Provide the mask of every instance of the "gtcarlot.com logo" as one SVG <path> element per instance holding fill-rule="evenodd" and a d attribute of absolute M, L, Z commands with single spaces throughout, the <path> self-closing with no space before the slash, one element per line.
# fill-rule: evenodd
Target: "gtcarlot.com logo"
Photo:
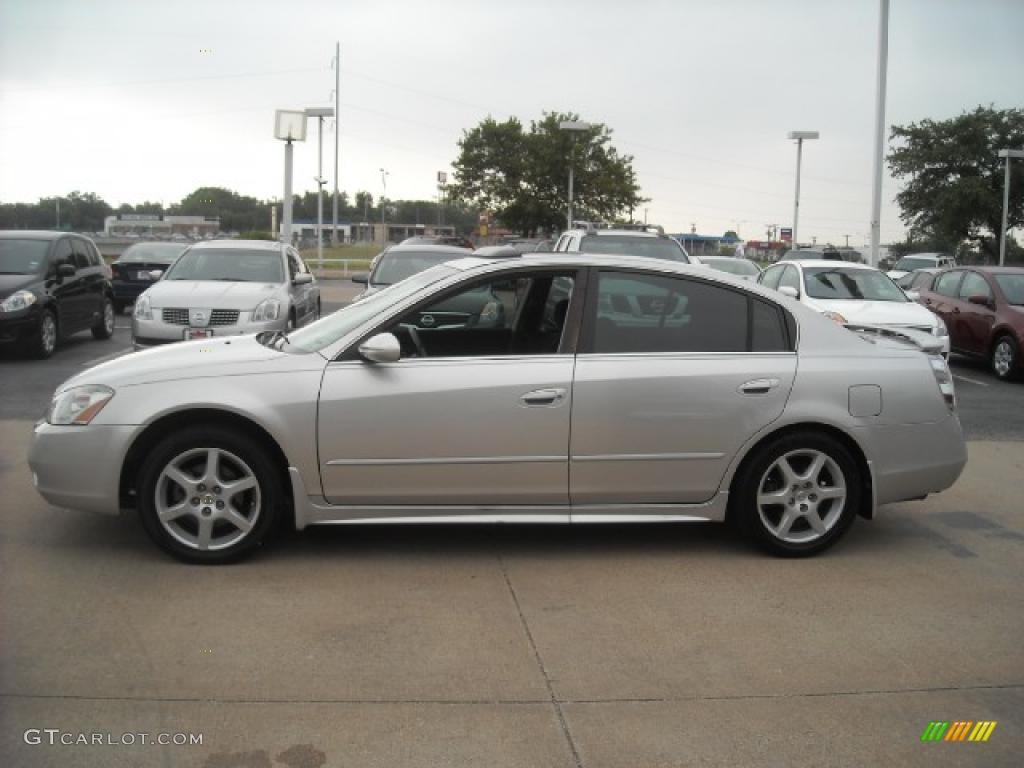
<path fill-rule="evenodd" d="M 936 742 L 940 741 L 955 742 L 981 742 L 988 741 L 998 721 L 931 721 L 921 737 L 921 742 Z"/>
<path fill-rule="evenodd" d="M 128 746 L 145 745 L 174 746 L 194 746 L 203 744 L 203 733 L 162 733 L 152 734 L 148 732 L 120 733 L 74 732 L 63 731 L 59 729 L 47 728 L 45 729 L 27 729 L 23 735 L 24 742 L 29 745 L 72 746 Z"/>

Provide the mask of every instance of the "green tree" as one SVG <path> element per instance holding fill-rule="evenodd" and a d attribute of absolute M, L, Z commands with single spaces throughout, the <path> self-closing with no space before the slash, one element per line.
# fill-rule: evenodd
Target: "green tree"
<path fill-rule="evenodd" d="M 459 143 L 461 153 L 454 163 L 456 182 L 451 189 L 453 197 L 479 209 L 492 211 L 502 225 L 525 234 L 533 234 L 540 230 L 552 230 L 564 226 L 570 162 L 574 172 L 574 218 L 612 220 L 647 201 L 640 196 L 631 156 L 619 154 L 611 143 L 611 129 L 597 123 L 583 133 L 562 131 L 558 125 L 564 120 L 579 120 L 578 114 L 546 113 L 540 121 L 532 121 L 527 132 L 516 117 L 500 123 L 490 117 L 465 133 Z"/>
<path fill-rule="evenodd" d="M 896 144 L 887 157 L 893 177 L 904 181 L 904 189 L 895 196 L 903 219 L 922 240 L 966 245 L 971 249 L 976 248 L 991 261 L 998 258 L 1005 162 L 998 157 L 999 149 L 1024 147 L 1024 109 L 997 110 L 992 107 L 979 107 L 957 117 L 942 121 L 924 120 L 907 126 L 892 126 L 892 139 Z M 1009 229 L 1024 225 L 1024 173 L 1012 174 L 1009 213 Z"/>

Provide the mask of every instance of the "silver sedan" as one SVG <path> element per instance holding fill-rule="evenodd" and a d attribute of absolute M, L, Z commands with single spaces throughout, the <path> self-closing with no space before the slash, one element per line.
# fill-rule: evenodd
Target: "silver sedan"
<path fill-rule="evenodd" d="M 135 303 L 132 321 L 132 338 L 135 349 L 192 339 L 239 335 L 262 331 L 289 330 L 315 320 L 320 315 L 320 293 L 316 281 L 294 248 L 281 243 L 266 241 L 227 240 L 202 243 L 188 249 L 161 275 L 159 281 L 139 296 Z"/>
<path fill-rule="evenodd" d="M 770 552 L 791 556 L 815 554 L 835 543 L 858 517 L 871 519 L 883 505 L 940 492 L 956 482 L 967 457 L 947 363 L 897 333 L 852 332 L 777 292 L 701 267 L 621 256 L 533 254 L 516 258 L 467 258 L 432 267 L 302 329 L 223 339 L 215 337 L 139 353 L 91 368 L 62 385 L 35 431 L 29 461 L 36 489 L 54 505 L 106 513 L 134 507 L 155 544 L 184 561 L 218 564 L 251 553 L 283 523 L 301 529 L 316 524 L 494 522 L 556 523 L 730 521 Z M 446 312 L 464 294 L 492 296 L 479 315 Z"/>

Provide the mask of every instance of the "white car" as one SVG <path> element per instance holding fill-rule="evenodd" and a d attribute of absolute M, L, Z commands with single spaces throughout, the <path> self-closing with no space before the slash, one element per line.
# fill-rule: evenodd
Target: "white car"
<path fill-rule="evenodd" d="M 916 294 L 906 293 L 885 274 L 871 266 L 852 263 L 821 260 L 779 262 L 765 270 L 757 282 L 779 291 L 844 325 L 863 325 L 929 334 L 940 342 L 943 356 L 948 359 L 950 348 L 948 331 L 942 319 L 914 300 Z"/>
<path fill-rule="evenodd" d="M 893 280 L 897 280 L 912 271 L 923 269 L 938 269 L 956 266 L 956 261 L 951 255 L 940 253 L 918 253 L 905 256 L 897 261 L 886 274 Z"/>

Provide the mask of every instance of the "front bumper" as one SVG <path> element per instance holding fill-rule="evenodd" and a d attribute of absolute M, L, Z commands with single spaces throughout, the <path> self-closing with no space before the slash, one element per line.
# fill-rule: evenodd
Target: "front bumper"
<path fill-rule="evenodd" d="M 18 312 L 0 314 L 0 343 L 15 343 L 29 338 L 37 333 L 41 316 L 38 312 L 24 309 Z"/>
<path fill-rule="evenodd" d="M 159 310 L 155 308 L 153 321 L 132 317 L 132 335 L 133 345 L 137 348 L 173 343 L 185 340 L 185 331 L 189 326 L 167 323 L 158 317 Z M 193 328 L 201 328 L 212 331 L 213 338 L 253 334 L 268 331 L 278 331 L 287 329 L 288 316 L 279 317 L 276 321 L 254 322 L 249 320 L 250 313 L 241 312 L 237 323 L 231 325 L 191 326 Z"/>
<path fill-rule="evenodd" d="M 120 512 L 119 495 L 120 471 L 129 447 L 139 427 L 120 425 L 54 426 L 42 421 L 35 426 L 28 458 L 28 462 L 36 489 L 44 499 L 54 506 L 105 514 L 116 514 Z"/>

